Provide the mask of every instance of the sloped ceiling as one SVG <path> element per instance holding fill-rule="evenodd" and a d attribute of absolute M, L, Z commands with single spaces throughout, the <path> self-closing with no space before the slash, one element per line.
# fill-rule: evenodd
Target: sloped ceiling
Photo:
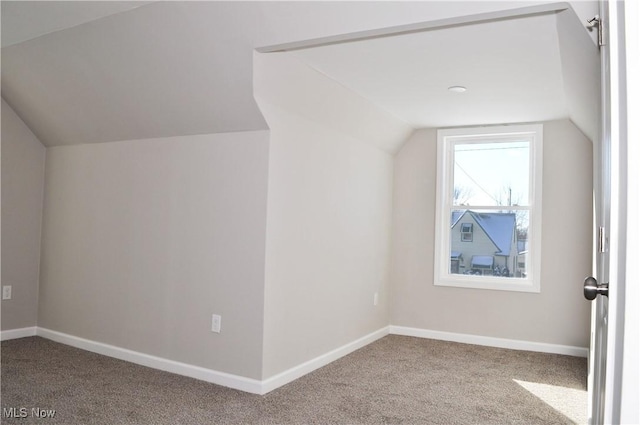
<path fill-rule="evenodd" d="M 412 23 L 528 6 L 547 2 L 432 2 L 141 2 L 14 2 L 2 1 L 2 96 L 47 146 L 263 129 L 267 126 L 253 98 L 252 79 L 252 53 L 258 47 Z M 387 95 L 368 90 L 367 85 L 378 89 L 390 83 L 386 74 L 397 71 L 391 64 L 376 62 L 370 52 L 361 57 L 381 67 L 377 84 L 372 77 L 360 81 L 336 71 L 334 55 L 349 54 L 334 45 L 336 49 L 300 58 L 375 103 Z M 415 117 L 424 115 L 425 108 L 405 91 L 387 109 L 407 122 L 422 125 Z M 423 47 L 414 39 L 405 49 L 414 49 L 420 69 L 443 67 L 445 71 L 459 68 L 429 60 L 429 56 L 415 50 Z M 533 96 L 545 103 L 537 108 L 566 114 L 567 101 L 551 102 L 548 96 Z M 558 60 L 537 67 L 541 73 L 557 72 L 549 81 L 549 92 L 558 85 Z M 474 51 L 474 68 L 483 69 L 487 64 L 481 52 Z M 460 49 L 455 38 L 444 37 L 439 42 L 448 43 L 450 50 Z M 435 126 L 451 125 L 434 118 L 426 124 Z M 438 102 L 437 97 L 423 96 L 422 102 Z M 514 39 L 513 44 L 505 43 L 504 47 L 513 50 L 519 40 Z M 477 93 L 494 93 L 489 86 Z M 542 38 L 558 38 L 553 31 Z M 424 87 L 416 85 L 417 93 L 424 94 Z M 445 52 L 445 46 L 438 45 L 438 51 Z M 538 35 L 547 29 L 537 28 Z"/>
<path fill-rule="evenodd" d="M 148 4 L 151 1 L 111 1 L 93 2 L 71 1 L 58 2 L 52 1 L 22 1 L 20 2 L 6 2 L 2 6 L 2 48 L 11 45 L 33 39 L 54 32 L 65 29 Z"/>

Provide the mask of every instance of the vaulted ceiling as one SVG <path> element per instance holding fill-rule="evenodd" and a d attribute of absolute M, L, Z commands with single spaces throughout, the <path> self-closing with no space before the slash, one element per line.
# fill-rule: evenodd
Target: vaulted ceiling
<path fill-rule="evenodd" d="M 430 2 L 55 2 L 2 2 L 2 96 L 47 146 L 263 129 L 268 127 L 253 98 L 252 77 L 252 55 L 255 48 L 396 26 L 516 8 L 550 2 Z M 580 70 L 563 50 L 563 46 L 591 50 L 586 56 L 593 57 L 597 49 L 573 13 L 567 24 L 555 13 L 536 15 L 529 18 L 454 27 L 295 50 L 290 54 L 416 128 L 551 119 L 575 115 L 579 103 L 595 101 L 579 97 L 584 84 L 592 84 L 593 78 L 577 77 L 580 84 L 567 81 L 569 70 Z M 573 5 L 582 18 L 593 12 L 595 1 Z M 467 85 L 468 91 L 460 95 L 445 90 L 452 85 Z"/>

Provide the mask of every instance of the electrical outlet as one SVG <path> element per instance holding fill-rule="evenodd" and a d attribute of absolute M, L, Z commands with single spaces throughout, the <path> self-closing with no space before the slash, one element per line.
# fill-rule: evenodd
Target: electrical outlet
<path fill-rule="evenodd" d="M 374 294 L 373 301 L 373 305 L 376 306 L 378 305 L 379 298 L 378 296 L 378 292 L 375 292 Z"/>
<path fill-rule="evenodd" d="M 2 299 L 5 300 L 10 300 L 12 297 L 12 286 L 8 285 L 6 285 L 2 287 Z"/>
<path fill-rule="evenodd" d="M 219 315 L 213 314 L 212 316 L 211 329 L 212 332 L 219 333 L 221 332 L 221 316 Z"/>

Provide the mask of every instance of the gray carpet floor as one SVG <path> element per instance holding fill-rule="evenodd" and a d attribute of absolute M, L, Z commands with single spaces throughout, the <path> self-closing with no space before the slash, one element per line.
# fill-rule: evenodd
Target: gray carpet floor
<path fill-rule="evenodd" d="M 586 421 L 586 359 L 575 357 L 510 350 L 390 335 L 264 396 L 253 395 L 180 376 L 151 369 L 77 349 L 37 337 L 5 341 L 1 345 L 1 379 L 3 423 L 76 424 L 528 424 L 566 424 Z M 33 417 L 31 408 L 54 409 L 55 417 L 45 419 Z M 7 418 L 7 408 L 27 408 L 26 418 Z"/>

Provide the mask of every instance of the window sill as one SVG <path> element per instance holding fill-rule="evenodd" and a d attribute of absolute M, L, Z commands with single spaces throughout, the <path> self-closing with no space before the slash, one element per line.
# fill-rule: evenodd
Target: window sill
<path fill-rule="evenodd" d="M 434 282 L 434 286 L 441 286 L 473 289 L 496 290 L 517 292 L 540 293 L 540 285 L 532 279 L 514 278 L 499 278 L 488 276 L 464 276 L 464 275 L 452 277 L 449 275 L 445 277 L 441 277 Z"/>

